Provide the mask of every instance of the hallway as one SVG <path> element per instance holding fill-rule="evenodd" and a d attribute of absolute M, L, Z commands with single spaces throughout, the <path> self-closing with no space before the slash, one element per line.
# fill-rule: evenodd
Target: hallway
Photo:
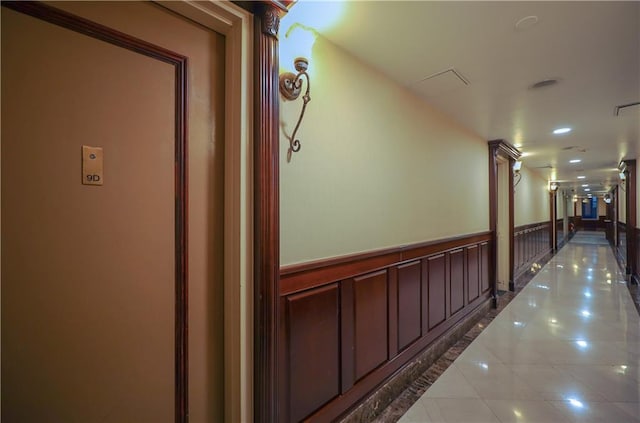
<path fill-rule="evenodd" d="M 467 348 L 401 419 L 402 423 L 419 422 L 640 422 L 640 319 L 608 243 L 601 232 L 578 232 L 571 242 L 559 251 L 549 262 Z"/>

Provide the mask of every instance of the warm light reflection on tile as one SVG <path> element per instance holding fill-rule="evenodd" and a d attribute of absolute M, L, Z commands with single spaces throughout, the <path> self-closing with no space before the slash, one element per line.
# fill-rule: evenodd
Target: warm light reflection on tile
<path fill-rule="evenodd" d="M 513 411 L 515 416 L 519 418 L 522 418 L 522 414 L 519 410 L 515 409 Z"/>

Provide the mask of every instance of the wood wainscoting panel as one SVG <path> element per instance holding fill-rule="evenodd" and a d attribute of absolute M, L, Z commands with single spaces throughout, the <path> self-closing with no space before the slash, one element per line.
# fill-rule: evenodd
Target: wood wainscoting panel
<path fill-rule="evenodd" d="M 463 308 L 465 304 L 465 276 L 464 249 L 460 249 L 449 252 L 449 273 L 450 281 L 449 285 L 450 293 L 449 292 L 450 315 L 454 314 Z"/>
<path fill-rule="evenodd" d="M 388 306 L 387 271 L 383 270 L 355 278 L 354 279 L 354 326 L 355 380 L 357 381 L 387 360 L 388 356 Z"/>
<path fill-rule="evenodd" d="M 479 255 L 479 247 L 475 245 L 466 248 L 467 268 L 467 292 L 466 305 L 480 296 L 480 273 L 481 271 Z"/>
<path fill-rule="evenodd" d="M 543 222 L 520 226 L 514 229 L 514 245 L 517 246 L 514 259 L 514 277 L 517 278 L 529 269 L 532 264 L 550 251 L 549 242 L 550 222 Z"/>
<path fill-rule="evenodd" d="M 289 400 L 289 421 L 297 422 L 340 393 L 340 356 L 339 289 L 338 283 L 287 297 L 285 310 L 288 324 L 288 361 L 289 390 L 291 394 Z"/>
<path fill-rule="evenodd" d="M 445 254 L 439 254 L 425 259 L 425 270 L 428 289 L 428 331 L 445 321 L 447 315 L 447 293 L 446 262 L 446 258 Z"/>
<path fill-rule="evenodd" d="M 398 350 L 402 350 L 421 336 L 421 325 L 422 321 L 421 316 L 421 261 L 416 261 L 398 266 L 398 285 L 397 283 L 398 315 L 397 323 L 398 331 Z"/>
<path fill-rule="evenodd" d="M 281 270 L 280 296 L 282 308 L 280 354 L 283 371 L 279 384 L 285 396 L 281 421 L 301 421 L 316 422 L 337 421 L 387 380 L 407 365 L 422 351 L 491 298 L 490 279 L 490 262 L 491 234 L 486 232 L 441 240 L 357 254 L 291 266 Z"/>
<path fill-rule="evenodd" d="M 488 241 L 480 244 L 480 253 L 481 275 L 481 292 L 485 293 L 490 290 L 489 271 L 489 246 Z"/>

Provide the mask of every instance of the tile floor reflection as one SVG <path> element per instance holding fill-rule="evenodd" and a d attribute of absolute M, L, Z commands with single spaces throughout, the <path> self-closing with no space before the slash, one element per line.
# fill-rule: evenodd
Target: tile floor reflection
<path fill-rule="evenodd" d="M 400 423 L 425 422 L 465 423 L 496 422 L 605 422 L 609 423 L 640 422 L 640 319 L 612 252 L 601 232 L 579 232 L 523 289 L 464 350 L 400 419 Z"/>

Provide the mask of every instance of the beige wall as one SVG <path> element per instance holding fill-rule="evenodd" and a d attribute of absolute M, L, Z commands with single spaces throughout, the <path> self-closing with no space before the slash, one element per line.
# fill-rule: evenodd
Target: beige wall
<path fill-rule="evenodd" d="M 281 254 L 282 265 L 488 230 L 488 149 L 486 141 L 461 127 L 420 100 L 407 90 L 324 39 L 318 38 L 314 47 L 310 71 L 312 82 L 312 98 L 298 134 L 303 148 L 287 163 L 287 139 L 298 117 L 301 102 L 281 102 Z"/>
<path fill-rule="evenodd" d="M 536 172 L 528 168 L 525 160 L 520 172 L 522 176 L 519 184 L 516 186 L 514 196 L 514 223 L 515 227 L 534 223 L 549 221 L 549 202 L 548 181 L 541 176 Z M 562 218 L 562 207 L 558 206 L 558 213 Z"/>

